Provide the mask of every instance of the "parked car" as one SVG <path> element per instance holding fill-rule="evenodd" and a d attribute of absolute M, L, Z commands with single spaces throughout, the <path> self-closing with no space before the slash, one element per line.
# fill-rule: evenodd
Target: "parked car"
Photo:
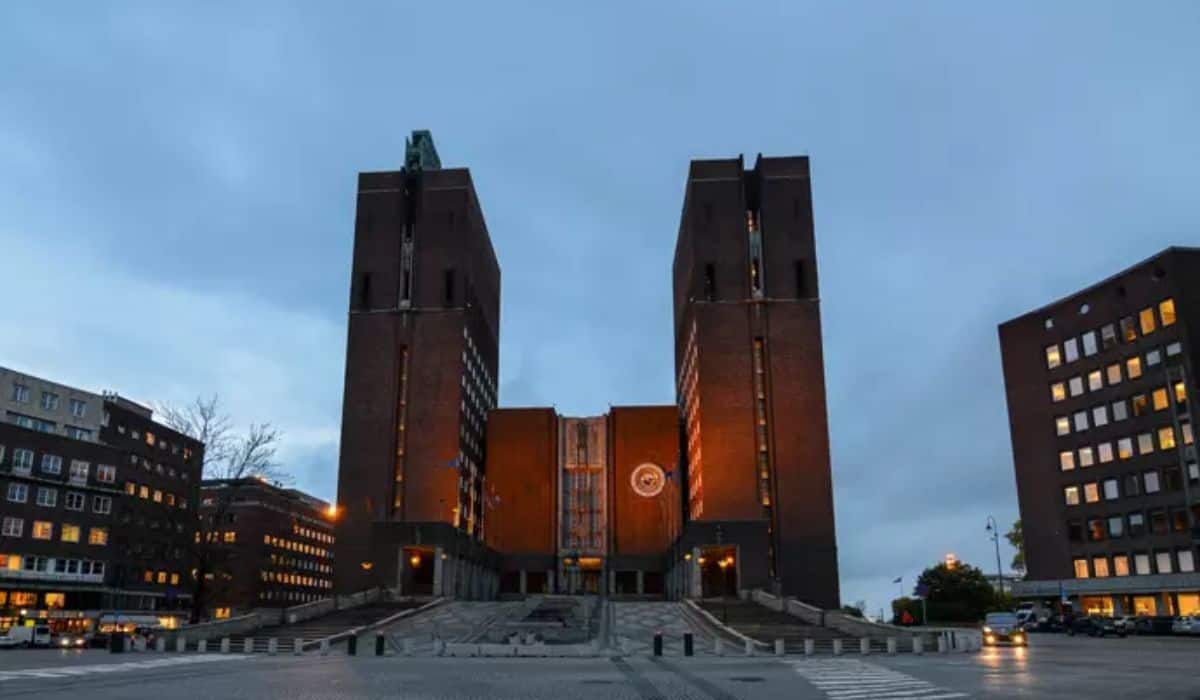
<path fill-rule="evenodd" d="M 1135 633 L 1136 618 L 1133 616 L 1124 615 L 1126 616 L 1118 616 L 1114 618 L 1114 624 L 1118 630 L 1123 631 L 1127 634 Z"/>
<path fill-rule="evenodd" d="M 35 626 L 12 626 L 0 639 L 0 647 L 4 648 L 21 647 L 47 647 L 51 645 L 52 637 L 50 627 L 46 625 L 37 625 Z"/>
<path fill-rule="evenodd" d="M 1016 645 L 1027 645 L 1028 639 L 1022 627 L 1016 614 L 1009 612 L 987 613 L 982 630 L 985 645 L 994 645 L 1002 643 L 1010 643 Z"/>
<path fill-rule="evenodd" d="M 56 636 L 53 641 L 52 646 L 65 649 L 80 648 L 84 648 L 87 644 L 87 639 L 85 635 L 74 633 L 64 633 Z"/>
<path fill-rule="evenodd" d="M 1066 630 L 1068 635 L 1085 634 L 1095 637 L 1102 637 L 1111 634 L 1121 637 L 1125 637 L 1127 633 L 1123 627 L 1118 627 L 1115 618 L 1094 615 L 1075 618 Z"/>
<path fill-rule="evenodd" d="M 1200 635 L 1200 615 L 1191 615 L 1177 618 L 1172 624 L 1171 632 L 1175 634 L 1186 635 Z"/>
<path fill-rule="evenodd" d="M 1134 618 L 1134 626 L 1132 632 L 1139 635 L 1164 635 L 1171 634 L 1174 621 L 1174 618 L 1167 616 L 1138 616 Z"/>

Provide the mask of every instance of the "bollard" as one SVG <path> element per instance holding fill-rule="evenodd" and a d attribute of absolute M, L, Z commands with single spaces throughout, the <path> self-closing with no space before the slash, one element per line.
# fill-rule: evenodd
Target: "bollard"
<path fill-rule="evenodd" d="M 656 632 L 653 641 L 653 656 L 660 657 L 663 655 L 663 638 L 661 632 Z"/>
<path fill-rule="evenodd" d="M 347 653 L 350 655 L 357 655 L 357 637 L 354 635 L 352 635 L 347 638 Z"/>
<path fill-rule="evenodd" d="M 869 655 L 871 650 L 870 649 L 870 638 L 862 638 L 860 641 L 860 653 L 863 655 Z"/>
<path fill-rule="evenodd" d="M 815 651 L 815 640 L 811 639 L 804 639 L 804 654 L 807 656 L 812 656 Z"/>
<path fill-rule="evenodd" d="M 375 656 L 385 656 L 385 634 L 377 631 L 375 641 Z"/>
<path fill-rule="evenodd" d="M 832 643 L 833 649 L 833 653 L 835 656 L 839 656 L 842 654 L 842 650 L 843 644 L 841 638 L 835 638 Z"/>
<path fill-rule="evenodd" d="M 181 637 L 176 639 L 176 652 L 183 653 L 186 649 L 187 643 L 185 638 Z"/>
<path fill-rule="evenodd" d="M 161 637 L 156 640 L 155 645 L 155 651 L 160 652 L 166 652 L 166 647 L 167 641 L 165 637 Z"/>
<path fill-rule="evenodd" d="M 225 637 L 220 640 L 220 653 L 226 654 L 230 652 L 230 647 L 231 643 L 229 638 Z"/>
<path fill-rule="evenodd" d="M 403 643 L 403 653 L 407 656 L 412 656 L 414 652 L 414 644 L 412 638 L 404 638 Z"/>
<path fill-rule="evenodd" d="M 723 640 L 719 637 L 714 637 L 714 654 L 718 656 L 723 655 Z"/>
<path fill-rule="evenodd" d="M 744 654 L 747 656 L 753 656 L 754 652 L 753 641 L 747 638 L 744 643 Z"/>
<path fill-rule="evenodd" d="M 683 634 L 684 655 L 689 657 L 694 655 L 694 646 L 693 635 L 690 631 Z"/>
<path fill-rule="evenodd" d="M 243 653 L 248 654 L 252 653 L 254 648 L 254 641 L 252 637 L 248 637 L 243 639 L 242 646 Z"/>
<path fill-rule="evenodd" d="M 898 640 L 892 636 L 887 639 L 887 653 L 890 655 L 895 655 L 897 652 Z"/>
<path fill-rule="evenodd" d="M 206 653 L 208 644 L 207 640 L 202 639 L 197 642 L 197 649 L 198 653 Z"/>
<path fill-rule="evenodd" d="M 785 655 L 785 644 L 783 639 L 777 639 L 775 642 L 775 653 L 777 656 L 781 656 Z"/>
<path fill-rule="evenodd" d="M 295 638 L 293 642 L 293 655 L 303 655 L 303 639 L 299 638 Z"/>
<path fill-rule="evenodd" d="M 912 645 L 913 653 L 918 656 L 923 654 L 923 638 L 919 636 L 914 636 L 912 640 Z"/>
<path fill-rule="evenodd" d="M 944 634 L 939 635 L 937 642 L 937 647 L 938 653 L 944 654 L 948 652 L 946 638 Z"/>
<path fill-rule="evenodd" d="M 330 646 L 328 638 L 320 639 L 320 654 L 323 656 L 328 655 L 330 651 Z"/>
<path fill-rule="evenodd" d="M 269 655 L 276 655 L 278 650 L 278 639 L 274 637 L 268 639 L 268 647 L 267 651 Z"/>

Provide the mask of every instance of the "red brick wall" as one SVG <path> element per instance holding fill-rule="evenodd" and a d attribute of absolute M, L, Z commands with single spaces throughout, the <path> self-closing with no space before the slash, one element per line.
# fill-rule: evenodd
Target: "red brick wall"
<path fill-rule="evenodd" d="M 557 416 L 552 408 L 496 409 L 488 417 L 486 479 L 489 493 L 499 497 L 499 503 L 489 509 L 485 524 L 485 538 L 488 545 L 505 554 L 554 554 L 556 550 L 557 434 Z"/>
<path fill-rule="evenodd" d="M 654 555 L 662 553 L 669 544 L 671 534 L 679 534 L 679 474 L 672 480 L 667 480 L 661 493 L 654 497 L 644 497 L 636 493 L 631 484 L 631 475 L 636 467 L 647 462 L 655 464 L 670 474 L 677 471 L 679 443 L 678 412 L 675 406 L 637 406 L 633 407 L 612 407 L 610 415 L 610 481 L 609 485 L 611 516 L 609 522 L 613 555 Z"/>

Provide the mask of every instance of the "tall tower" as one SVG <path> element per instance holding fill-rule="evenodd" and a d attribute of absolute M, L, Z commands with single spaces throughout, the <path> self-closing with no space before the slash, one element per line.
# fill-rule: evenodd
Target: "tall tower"
<path fill-rule="evenodd" d="M 497 403 L 500 270 L 468 169 L 442 167 L 429 131 L 414 131 L 406 147 L 404 167 L 398 171 L 359 173 L 338 485 L 338 530 L 334 584 L 341 593 L 384 584 L 419 594 L 436 579 L 444 585 L 459 562 L 444 564 L 440 554 L 451 550 L 469 568 L 469 554 L 482 538 L 484 503 L 483 475 L 486 415 Z"/>
<path fill-rule="evenodd" d="M 759 158 L 751 171 L 744 169 L 742 158 L 691 162 L 673 267 L 677 398 L 683 422 L 688 522 L 684 539 L 689 551 L 698 550 L 703 590 L 718 594 L 717 588 L 773 588 L 828 609 L 839 606 L 839 596 L 817 274 L 808 161 L 807 157 Z"/>

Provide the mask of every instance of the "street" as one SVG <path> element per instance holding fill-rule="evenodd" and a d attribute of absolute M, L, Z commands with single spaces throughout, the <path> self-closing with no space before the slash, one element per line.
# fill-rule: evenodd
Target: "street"
<path fill-rule="evenodd" d="M 1200 683 L 1195 668 L 1200 639 L 1160 638 L 1101 639 L 1038 635 L 1029 649 L 993 648 L 976 654 L 876 656 L 758 657 L 650 658 L 645 655 L 572 659 L 474 659 L 328 656 L 160 655 L 151 653 L 114 655 L 101 651 L 16 651 L 0 653 L 0 698 L 127 698 L 133 693 L 143 697 L 337 699 L 400 698 L 452 700 L 472 698 L 673 699 L 721 700 L 759 698 L 866 700 L 873 698 L 928 700 L 966 697 L 1079 698 L 1129 697 L 1192 698 L 1200 695 Z"/>

